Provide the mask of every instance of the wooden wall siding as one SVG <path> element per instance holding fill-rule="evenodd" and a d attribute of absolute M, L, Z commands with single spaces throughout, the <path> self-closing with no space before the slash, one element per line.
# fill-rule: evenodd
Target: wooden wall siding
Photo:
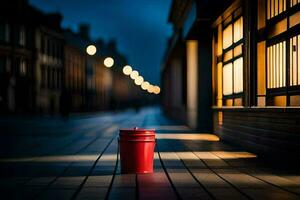
<path fill-rule="evenodd" d="M 241 111 L 239 112 L 231 110 L 223 110 L 223 121 L 222 125 L 219 125 L 217 112 L 214 112 L 214 130 L 217 135 L 219 135 L 222 140 L 241 146 L 259 155 L 267 155 L 274 159 L 291 158 L 296 156 L 300 159 L 300 113 L 284 111 L 278 112 L 264 110 L 260 111 L 254 110 L 252 111 L 248 110 L 245 112 Z"/>

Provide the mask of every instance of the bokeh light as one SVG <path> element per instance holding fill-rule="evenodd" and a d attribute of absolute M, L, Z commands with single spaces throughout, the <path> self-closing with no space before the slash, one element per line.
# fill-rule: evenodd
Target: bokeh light
<path fill-rule="evenodd" d="M 139 75 L 138 71 L 134 70 L 130 73 L 130 75 L 131 79 L 135 80 Z"/>
<path fill-rule="evenodd" d="M 123 67 L 123 73 L 126 75 L 130 75 L 132 71 L 132 67 L 128 65 L 127 65 Z"/>
<path fill-rule="evenodd" d="M 159 94 L 160 92 L 160 87 L 158 86 L 154 86 L 154 91 L 153 89 L 154 94 Z"/>
<path fill-rule="evenodd" d="M 95 55 L 97 51 L 97 48 L 93 45 L 89 45 L 88 47 L 87 45 L 86 51 L 88 55 Z"/>
<path fill-rule="evenodd" d="M 107 57 L 106 59 L 105 57 L 104 64 L 105 66 L 109 68 L 113 66 L 114 65 L 114 61 L 113 58 L 109 57 Z"/>
<path fill-rule="evenodd" d="M 146 81 L 141 84 L 141 88 L 144 90 L 147 90 L 150 85 L 150 83 Z"/>
<path fill-rule="evenodd" d="M 154 86 L 150 84 L 147 89 L 147 90 L 149 93 L 153 93 L 154 91 Z"/>
<path fill-rule="evenodd" d="M 144 79 L 142 76 L 138 76 L 135 80 L 135 84 L 137 85 L 141 85 L 143 83 Z"/>

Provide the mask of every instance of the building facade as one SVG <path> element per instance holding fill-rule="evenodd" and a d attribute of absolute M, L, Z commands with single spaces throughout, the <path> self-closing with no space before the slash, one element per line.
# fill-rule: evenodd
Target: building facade
<path fill-rule="evenodd" d="M 65 91 L 70 97 L 71 111 L 80 111 L 103 110 L 109 109 L 112 86 L 112 74 L 111 70 L 105 67 L 103 62 L 104 58 L 102 52 L 102 47 L 98 45 L 89 38 L 89 26 L 85 24 L 79 25 L 79 31 L 76 33 L 70 30 L 64 30 L 64 37 L 66 42 L 65 47 L 65 77 L 64 81 L 65 85 Z M 94 55 L 88 55 L 86 51 L 87 46 L 92 44 L 96 45 L 98 52 Z"/>
<path fill-rule="evenodd" d="M 181 85 L 186 89 L 186 97 L 180 96 L 187 99 L 186 112 L 186 122 L 192 126 L 201 128 L 201 115 L 204 110 L 198 108 L 204 105 L 212 115 L 210 121 L 213 132 L 219 135 L 221 139 L 241 146 L 261 155 L 266 155 L 276 158 L 291 158 L 300 154 L 299 146 L 300 142 L 299 131 L 300 112 L 299 107 L 300 98 L 299 85 L 300 11 L 299 0 L 239 0 L 223 2 L 214 1 L 214 6 L 204 2 L 190 2 L 191 6 L 183 6 L 187 2 L 174 0 L 171 10 L 177 9 L 174 5 L 178 5 L 185 14 L 180 16 L 177 11 L 177 21 L 183 21 L 180 26 L 181 34 L 181 41 L 185 42 L 186 53 L 181 55 L 186 61 L 182 67 L 186 72 L 187 82 Z M 197 126 L 190 122 L 190 116 L 194 116 L 189 110 L 191 98 L 197 99 L 195 105 L 190 108 L 196 110 Z M 170 92 L 172 77 L 164 83 L 164 90 Z M 171 76 L 165 70 L 175 70 L 164 64 L 163 76 Z M 194 16 L 186 37 L 185 24 L 190 24 L 189 16 Z M 212 77 L 206 82 L 201 82 L 201 71 L 204 76 Z M 210 13 L 203 18 L 205 12 L 200 11 L 205 8 Z M 189 94 L 190 84 L 195 91 Z M 190 34 L 196 35 L 190 42 Z M 211 96 L 208 106 L 207 96 Z M 166 105 L 171 102 L 164 99 Z M 195 81 L 195 74 L 198 74 L 197 81 Z M 197 58 L 193 58 L 193 51 Z M 201 46 L 206 49 L 201 51 Z M 196 63 L 193 70 L 193 63 Z M 209 85 L 205 84 L 210 81 Z"/>
<path fill-rule="evenodd" d="M 78 33 L 70 30 L 62 30 L 61 25 L 62 16 L 58 13 L 46 14 L 28 4 L 28 0 L 12 0 L 5 3 L 0 9 L 0 113 L 43 113 L 56 114 L 63 110 L 76 112 L 85 111 L 107 110 L 111 108 L 125 108 L 135 99 L 137 90 L 132 82 L 122 72 L 122 67 L 128 64 L 125 57 L 119 53 L 114 42 L 110 43 L 105 43 L 91 40 L 89 36 L 89 26 L 85 24 L 80 25 Z M 96 54 L 91 56 L 86 53 L 87 45 L 95 44 L 98 50 Z M 111 68 L 107 68 L 104 64 L 104 59 L 111 56 L 114 60 L 114 64 Z"/>
<path fill-rule="evenodd" d="M 35 102 L 36 107 L 36 111 L 42 113 L 55 113 L 59 112 L 60 106 L 60 98 L 63 85 L 64 59 L 64 39 L 62 31 L 60 25 L 62 18 L 59 14 L 53 14 L 45 15 L 45 23 L 40 23 L 37 27 L 35 31 L 36 56 L 35 67 L 35 84 L 34 82 L 36 99 Z"/>
<path fill-rule="evenodd" d="M 35 25 L 31 23 L 33 9 L 29 7 L 25 1 L 19 1 L 14 6 L 10 4 L 5 4 L 1 6 L 0 29 L 0 84 L 0 107 L 2 112 L 26 112 L 31 111 L 34 107 L 34 89 L 33 87 L 34 83 L 35 47 L 35 39 L 34 35 L 36 30 Z"/>

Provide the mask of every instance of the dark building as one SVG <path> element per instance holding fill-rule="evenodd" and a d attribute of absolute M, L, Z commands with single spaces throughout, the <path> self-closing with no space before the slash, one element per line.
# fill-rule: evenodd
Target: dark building
<path fill-rule="evenodd" d="M 97 45 L 90 39 L 89 32 L 89 26 L 85 24 L 79 25 L 79 31 L 76 33 L 70 30 L 64 30 L 64 36 L 66 41 L 65 50 L 65 88 L 67 92 L 71 97 L 71 110 L 74 111 L 103 110 L 109 109 L 109 105 L 112 87 L 112 74 L 111 70 L 105 67 L 103 63 L 104 59 L 99 46 L 96 50 L 101 52 L 94 55 L 88 55 L 86 48 L 90 45 Z"/>
<path fill-rule="evenodd" d="M 99 50 L 99 54 L 103 57 L 104 61 L 107 58 L 111 58 L 115 61 L 113 65 L 110 69 L 112 73 L 111 82 L 112 89 L 111 92 L 110 107 L 113 109 L 121 109 L 133 106 L 137 106 L 141 103 L 141 99 L 142 92 L 140 88 L 133 83 L 135 82 L 127 76 L 123 74 L 123 67 L 127 65 L 128 61 L 124 55 L 118 51 L 116 41 L 112 40 L 105 44 L 102 40 L 96 40 L 95 44 Z"/>
<path fill-rule="evenodd" d="M 174 0 L 171 7 L 170 20 L 174 27 L 174 34 L 169 44 L 162 70 L 163 94 L 163 105 L 166 112 L 172 116 L 179 116 L 191 126 L 203 131 L 212 131 L 220 136 L 223 140 L 240 145 L 260 155 L 268 155 L 274 158 L 284 158 L 299 157 L 300 153 L 299 147 L 300 139 L 298 134 L 299 130 L 300 113 L 299 109 L 300 101 L 299 85 L 300 27 L 300 0 L 254 0 L 218 1 L 188 1 Z"/>
<path fill-rule="evenodd" d="M 0 74 L 1 78 L 0 95 L 1 111 L 20 112 L 26 112 L 45 111 L 53 112 L 58 109 L 58 104 L 59 92 L 61 85 L 61 74 L 63 63 L 63 39 L 60 30 L 61 15 L 57 14 L 44 14 L 28 4 L 27 0 L 15 0 L 8 1 L 1 6 L 0 27 Z"/>

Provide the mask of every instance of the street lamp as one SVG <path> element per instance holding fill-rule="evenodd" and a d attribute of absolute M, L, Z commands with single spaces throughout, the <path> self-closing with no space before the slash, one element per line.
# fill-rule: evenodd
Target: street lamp
<path fill-rule="evenodd" d="M 154 91 L 154 86 L 150 84 L 147 89 L 147 90 L 149 93 L 153 93 Z"/>
<path fill-rule="evenodd" d="M 88 55 L 92 55 L 91 56 L 96 54 L 97 50 L 96 46 L 92 45 L 90 45 L 86 47 L 86 51 Z"/>
<path fill-rule="evenodd" d="M 160 87 L 158 86 L 154 86 L 154 91 L 153 89 L 154 94 L 159 94 L 160 92 Z"/>
<path fill-rule="evenodd" d="M 123 73 L 126 75 L 130 75 L 132 71 L 132 67 L 128 65 L 127 65 L 123 67 Z"/>
<path fill-rule="evenodd" d="M 138 71 L 135 70 L 130 73 L 130 78 L 134 80 L 139 76 L 139 75 Z"/>
<path fill-rule="evenodd" d="M 104 64 L 105 66 L 109 68 L 113 66 L 114 65 L 114 61 L 113 58 L 109 57 L 107 57 L 106 59 L 105 57 Z"/>
<path fill-rule="evenodd" d="M 137 85 L 141 85 L 143 83 L 144 79 L 142 76 L 138 76 L 135 80 L 135 84 Z"/>
<path fill-rule="evenodd" d="M 146 81 L 141 84 L 141 88 L 144 90 L 147 90 L 150 85 L 150 83 Z"/>

